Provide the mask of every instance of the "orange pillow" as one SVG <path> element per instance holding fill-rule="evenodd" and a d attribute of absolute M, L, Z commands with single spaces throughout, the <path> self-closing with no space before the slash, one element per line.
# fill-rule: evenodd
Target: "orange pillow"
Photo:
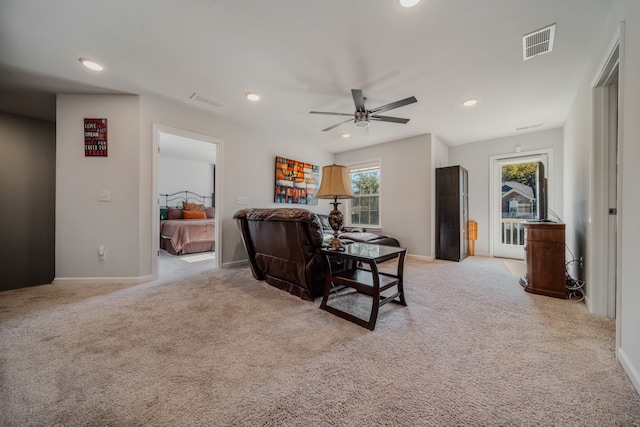
<path fill-rule="evenodd" d="M 204 212 L 205 208 L 203 204 L 198 204 L 186 202 L 183 202 L 183 209 L 186 211 L 193 211 Z"/>
<path fill-rule="evenodd" d="M 186 219 L 206 219 L 206 214 L 207 213 L 203 212 L 184 210 L 183 213 L 183 218 Z"/>

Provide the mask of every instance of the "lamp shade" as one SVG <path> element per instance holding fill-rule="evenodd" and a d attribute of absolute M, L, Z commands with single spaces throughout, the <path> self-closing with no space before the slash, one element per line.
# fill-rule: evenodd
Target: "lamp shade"
<path fill-rule="evenodd" d="M 341 199 L 355 197 L 352 190 L 350 177 L 348 168 L 344 166 L 332 164 L 334 165 L 324 166 L 322 170 L 322 179 L 320 187 L 316 197 L 328 199 L 336 198 Z"/>

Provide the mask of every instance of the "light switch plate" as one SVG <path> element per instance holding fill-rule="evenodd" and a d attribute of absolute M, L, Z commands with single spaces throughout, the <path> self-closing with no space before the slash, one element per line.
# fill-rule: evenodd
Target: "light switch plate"
<path fill-rule="evenodd" d="M 108 191 L 100 191 L 99 194 L 99 201 L 102 202 L 109 202 L 110 200 L 110 192 Z"/>
<path fill-rule="evenodd" d="M 236 199 L 236 204 L 239 205 L 248 205 L 249 203 L 249 198 L 244 196 L 238 196 Z"/>

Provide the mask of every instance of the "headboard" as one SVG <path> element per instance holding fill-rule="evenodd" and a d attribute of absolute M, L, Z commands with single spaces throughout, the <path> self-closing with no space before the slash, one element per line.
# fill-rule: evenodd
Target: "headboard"
<path fill-rule="evenodd" d="M 161 208 L 174 207 L 181 208 L 183 202 L 202 204 L 206 207 L 214 207 L 214 199 L 213 194 L 205 196 L 189 191 L 180 191 L 170 194 L 160 194 L 160 198 L 159 202 Z"/>

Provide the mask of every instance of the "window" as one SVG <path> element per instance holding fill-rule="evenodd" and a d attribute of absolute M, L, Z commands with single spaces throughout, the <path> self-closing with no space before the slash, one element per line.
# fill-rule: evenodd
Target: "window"
<path fill-rule="evenodd" d="M 380 209 L 379 202 L 380 196 L 379 192 L 380 186 L 380 162 L 376 162 L 363 165 L 350 166 L 350 173 L 352 189 L 356 197 L 350 200 L 350 209 L 349 224 L 353 226 L 359 226 L 375 228 L 380 228 Z"/>

